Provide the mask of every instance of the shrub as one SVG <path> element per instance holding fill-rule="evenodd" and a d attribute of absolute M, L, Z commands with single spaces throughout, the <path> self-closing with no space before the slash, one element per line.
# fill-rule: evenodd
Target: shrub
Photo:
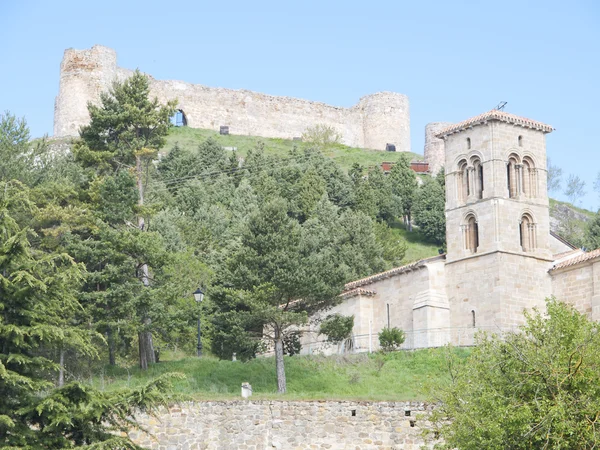
<path fill-rule="evenodd" d="M 384 328 L 378 335 L 379 339 L 380 347 L 383 352 L 389 352 L 398 350 L 405 340 L 405 335 L 404 331 L 396 327 L 391 328 Z"/>
<path fill-rule="evenodd" d="M 321 147 L 327 147 L 327 146 L 340 143 L 342 136 L 334 127 L 322 124 L 318 124 L 312 127 L 308 127 L 302 135 L 302 141 Z"/>

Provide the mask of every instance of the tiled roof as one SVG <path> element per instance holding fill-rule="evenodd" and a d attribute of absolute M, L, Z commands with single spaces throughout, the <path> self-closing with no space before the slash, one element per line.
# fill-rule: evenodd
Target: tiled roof
<path fill-rule="evenodd" d="M 539 130 L 548 133 L 552 132 L 555 129 L 549 125 L 502 111 L 495 109 L 471 118 L 443 129 L 436 134 L 436 137 L 440 138 L 458 132 L 462 131 L 475 125 L 483 123 L 492 120 L 496 120 Z"/>
<path fill-rule="evenodd" d="M 362 295 L 371 296 L 376 295 L 376 291 L 374 290 L 369 290 L 360 288 L 356 288 L 354 289 L 348 290 L 343 292 L 340 296 L 341 298 L 345 299 L 356 296 L 357 295 Z"/>
<path fill-rule="evenodd" d="M 352 290 L 361 286 L 367 285 L 382 279 L 388 278 L 400 274 L 404 273 L 424 267 L 426 263 L 441 259 L 445 259 L 445 255 L 440 255 L 434 257 L 423 259 L 407 265 L 399 267 L 355 281 L 345 284 L 343 295 Z"/>
<path fill-rule="evenodd" d="M 564 268 L 569 267 L 598 258 L 600 258 L 600 249 L 596 249 L 596 250 L 586 253 L 577 256 L 563 261 L 559 263 L 554 265 L 551 270 L 556 270 Z"/>

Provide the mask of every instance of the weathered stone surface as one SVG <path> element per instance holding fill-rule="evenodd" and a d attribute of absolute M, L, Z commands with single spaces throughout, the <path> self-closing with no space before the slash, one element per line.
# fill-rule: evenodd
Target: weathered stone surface
<path fill-rule="evenodd" d="M 341 134 L 343 143 L 352 146 L 385 150 L 387 143 L 396 145 L 396 151 L 410 151 L 409 99 L 404 95 L 390 92 L 381 92 L 362 97 L 356 105 L 348 109 L 306 100 L 286 97 L 278 97 L 245 90 L 235 90 L 209 87 L 171 80 L 157 80 L 150 77 L 151 94 L 163 102 L 178 98 L 178 109 L 183 110 L 189 127 L 219 130 L 221 126 L 228 126 L 232 134 L 292 139 L 301 135 L 309 127 L 319 124 L 331 126 Z M 54 136 L 73 136 L 78 134 L 79 127 L 89 122 L 87 102 L 98 103 L 101 92 L 106 91 L 114 80 L 125 80 L 133 71 L 117 67 L 117 53 L 109 48 L 97 45 L 85 50 L 66 49 L 61 65 L 59 93 L 55 101 Z"/>
<path fill-rule="evenodd" d="M 422 430 L 421 425 L 428 426 L 426 419 L 434 406 L 419 402 L 375 402 L 293 401 L 229 401 L 225 402 L 189 402 L 159 411 L 158 420 L 145 415 L 139 416 L 141 424 L 150 434 L 137 431 L 129 434 L 137 444 L 153 449 L 253 449 L 257 450 L 272 449 L 357 449 L 365 450 L 380 449 L 410 449 L 432 448 L 432 443 L 426 444 L 421 436 Z M 412 417 L 405 417 L 405 408 L 414 412 Z M 410 420 L 416 420 L 416 427 L 410 427 Z"/>

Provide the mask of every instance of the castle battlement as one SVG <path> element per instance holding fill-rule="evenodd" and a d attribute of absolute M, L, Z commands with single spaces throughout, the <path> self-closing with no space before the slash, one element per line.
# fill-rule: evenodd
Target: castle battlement
<path fill-rule="evenodd" d="M 387 144 L 394 144 L 397 151 L 410 151 L 410 126 L 408 97 L 402 94 L 390 92 L 380 92 L 362 97 L 357 104 L 349 108 L 338 107 L 302 99 L 269 95 L 251 91 L 210 87 L 173 80 L 157 80 L 149 75 L 151 94 L 163 102 L 178 98 L 178 109 L 184 113 L 188 127 L 219 130 L 220 126 L 228 126 L 232 134 L 292 139 L 303 134 L 307 128 L 319 124 L 333 127 L 342 135 L 342 143 L 351 146 L 385 150 Z M 98 104 L 101 92 L 108 90 L 114 80 L 122 81 L 131 75 L 133 71 L 118 67 L 116 50 L 95 44 L 91 49 L 80 50 L 66 49 L 60 69 L 60 85 L 55 104 L 54 133 L 56 137 L 77 136 L 79 127 L 89 122 L 87 102 Z"/>

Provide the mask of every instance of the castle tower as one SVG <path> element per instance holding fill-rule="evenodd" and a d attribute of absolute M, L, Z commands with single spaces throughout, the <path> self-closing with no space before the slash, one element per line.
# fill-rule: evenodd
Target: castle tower
<path fill-rule="evenodd" d="M 381 92 L 369 95 L 361 98 L 357 106 L 361 112 L 362 118 L 364 136 L 363 145 L 366 148 L 381 150 L 385 149 L 387 144 L 392 144 L 396 146 L 396 151 L 405 152 L 410 152 L 410 125 L 409 100 L 407 96 L 402 94 L 391 92 Z"/>
<path fill-rule="evenodd" d="M 425 128 L 425 134 L 424 157 L 425 161 L 429 164 L 429 170 L 430 174 L 435 176 L 445 164 L 444 145 L 444 141 L 436 136 L 437 133 L 453 124 L 446 122 L 433 122 L 427 124 Z"/>
<path fill-rule="evenodd" d="M 509 329 L 523 323 L 523 309 L 544 305 L 544 298 L 551 295 L 551 280 L 547 272 L 552 262 L 552 256 L 549 245 L 549 208 L 547 186 L 545 135 L 554 129 L 545 124 L 496 110 L 448 127 L 438 133 L 437 137 L 443 139 L 445 148 L 447 257 L 446 264 L 447 291 L 449 299 L 452 327 L 488 328 L 492 330 Z"/>
<path fill-rule="evenodd" d="M 53 136 L 78 136 L 79 127 L 89 123 L 89 114 L 87 108 L 87 101 L 97 103 L 101 93 L 108 90 L 117 75 L 117 56 L 115 50 L 95 44 L 91 49 L 81 50 L 69 49 L 65 50 L 60 69 L 60 77 L 59 92 L 55 100 L 54 125 Z"/>

